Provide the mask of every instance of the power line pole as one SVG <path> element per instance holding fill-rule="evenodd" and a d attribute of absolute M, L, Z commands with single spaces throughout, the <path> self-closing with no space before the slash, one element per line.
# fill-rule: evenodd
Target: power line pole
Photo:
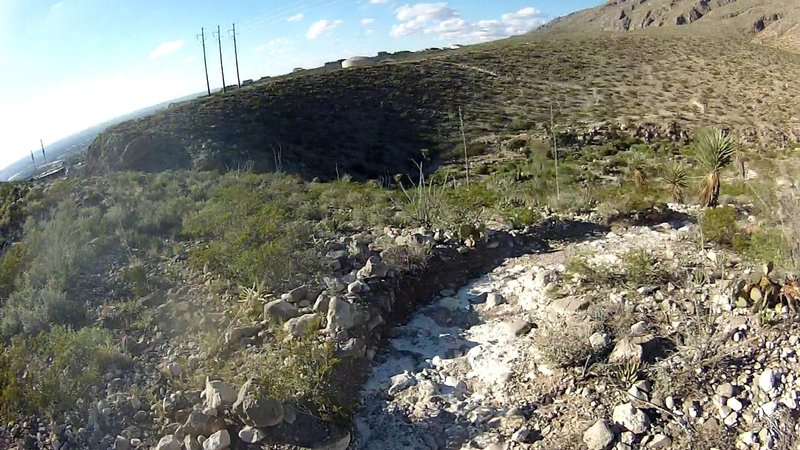
<path fill-rule="evenodd" d="M 218 39 L 219 52 L 221 71 L 222 79 L 223 93 L 227 92 L 226 87 L 224 73 L 224 68 L 222 52 L 221 45 L 221 35 L 220 28 L 218 25 L 218 29 L 216 33 L 217 41 Z"/>
<path fill-rule="evenodd" d="M 236 66 L 237 80 L 237 84 L 239 88 L 241 88 L 241 84 L 239 68 L 238 53 L 237 43 L 236 39 L 237 33 L 236 34 L 235 22 L 232 26 L 232 30 L 229 30 L 233 38 Z"/>
<path fill-rule="evenodd" d="M 208 72 L 207 58 L 205 42 L 206 42 L 204 32 L 204 28 L 201 28 L 201 34 L 197 35 L 197 38 L 201 39 L 204 59 L 205 78 L 206 77 L 208 95 L 210 96 L 211 94 Z"/>
<path fill-rule="evenodd" d="M 40 137 L 40 142 L 41 150 L 43 158 L 43 160 L 46 164 L 46 161 L 47 163 L 45 150 L 42 139 Z"/>
<path fill-rule="evenodd" d="M 464 149 L 464 159 L 466 174 L 466 183 L 468 186 L 470 182 L 469 165 L 469 161 L 467 144 L 465 134 L 464 124 L 462 110 L 459 105 L 459 115 L 461 132 Z"/>

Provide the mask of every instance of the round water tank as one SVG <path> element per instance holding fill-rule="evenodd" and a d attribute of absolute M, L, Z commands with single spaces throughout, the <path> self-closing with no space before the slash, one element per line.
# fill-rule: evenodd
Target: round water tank
<path fill-rule="evenodd" d="M 356 56 L 346 59 L 342 63 L 342 68 L 356 67 L 366 66 L 374 64 L 372 58 L 363 56 Z"/>

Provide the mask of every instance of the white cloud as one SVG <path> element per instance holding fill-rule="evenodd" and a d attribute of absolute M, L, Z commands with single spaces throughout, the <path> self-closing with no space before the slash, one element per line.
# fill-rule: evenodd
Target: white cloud
<path fill-rule="evenodd" d="M 404 5 L 395 10 L 396 19 L 401 23 L 394 24 L 389 34 L 395 37 L 405 36 L 424 31 L 429 27 L 441 22 L 459 17 L 459 12 L 453 8 L 449 7 L 445 1 L 438 3 L 420 3 L 413 5 Z"/>
<path fill-rule="evenodd" d="M 50 6 L 50 10 L 53 11 L 54 11 L 58 10 L 64 6 L 64 1 L 60 1 Z"/>
<path fill-rule="evenodd" d="M 360 21 L 360 23 L 363 25 L 369 25 L 375 22 L 375 19 L 371 18 L 365 18 Z"/>
<path fill-rule="evenodd" d="M 375 30 L 373 29 L 368 29 L 364 32 L 365 36 L 369 36 L 374 34 Z"/>
<path fill-rule="evenodd" d="M 324 19 L 318 21 L 311 25 L 306 34 L 307 39 L 313 40 L 323 35 L 331 32 L 335 29 L 339 27 L 343 22 L 342 20 L 330 20 Z"/>
<path fill-rule="evenodd" d="M 370 0 L 370 3 L 373 4 L 383 4 L 388 3 L 389 0 Z"/>
<path fill-rule="evenodd" d="M 184 44 L 184 40 L 177 40 L 175 41 L 165 42 L 157 46 L 149 55 L 149 59 L 154 59 L 171 54 L 179 51 L 183 48 Z"/>
<path fill-rule="evenodd" d="M 437 35 L 439 39 L 453 43 L 461 43 L 480 42 L 499 39 L 513 35 L 525 33 L 544 23 L 546 18 L 541 12 L 532 7 L 523 8 L 515 12 L 503 14 L 497 19 L 480 20 L 476 22 L 468 22 L 460 17 L 460 13 L 445 3 L 422 3 L 411 6 L 406 5 L 395 10 L 396 17 L 399 22 L 392 27 L 390 34 L 395 37 L 405 36 L 420 33 Z"/>
<path fill-rule="evenodd" d="M 256 47 L 255 51 L 260 53 L 266 51 L 271 54 L 277 51 L 285 48 L 292 44 L 292 41 L 286 38 L 277 38 L 269 41 L 265 44 Z"/>
<path fill-rule="evenodd" d="M 302 13 L 298 13 L 287 18 L 287 21 L 290 22 L 297 22 L 301 21 L 304 17 L 304 14 Z"/>

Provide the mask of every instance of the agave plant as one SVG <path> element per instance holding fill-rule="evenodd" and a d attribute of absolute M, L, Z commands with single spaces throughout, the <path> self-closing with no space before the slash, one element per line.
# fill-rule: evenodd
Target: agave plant
<path fill-rule="evenodd" d="M 699 166 L 706 172 L 699 193 L 702 205 L 708 207 L 714 207 L 718 205 L 721 184 L 720 175 L 722 170 L 732 162 L 736 152 L 736 145 L 734 139 L 720 129 L 712 128 L 706 128 L 698 131 L 695 137 L 694 147 L 695 155 Z"/>
<path fill-rule="evenodd" d="M 664 169 L 663 179 L 672 197 L 674 203 L 683 203 L 684 199 L 683 191 L 688 186 L 686 169 L 681 163 L 670 163 Z"/>

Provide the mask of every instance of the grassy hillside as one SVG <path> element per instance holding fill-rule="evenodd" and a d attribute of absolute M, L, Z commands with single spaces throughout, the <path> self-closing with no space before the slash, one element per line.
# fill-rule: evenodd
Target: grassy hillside
<path fill-rule="evenodd" d="M 672 123 L 687 131 L 703 125 L 716 125 L 731 129 L 751 143 L 795 143 L 800 135 L 799 86 L 793 81 L 800 77 L 800 56 L 732 38 L 657 29 L 624 33 L 528 36 L 447 52 L 421 60 L 273 80 L 238 91 L 180 104 L 147 118 L 122 124 L 104 133 L 88 150 L 87 165 L 91 173 L 126 168 L 149 170 L 164 167 L 237 168 L 251 161 L 257 171 L 285 171 L 331 179 L 346 173 L 361 178 L 376 178 L 415 170 L 411 161 L 422 159 L 422 148 L 445 159 L 461 153 L 458 110 L 461 106 L 472 153 L 496 152 L 502 142 L 528 130 L 542 136 L 549 125 L 552 106 L 557 130 L 590 131 L 600 121 L 632 127 L 647 124 L 666 130 Z M 159 159 L 173 151 L 176 160 L 146 162 L 148 149 L 159 148 Z M 153 145 L 129 145 L 137 136 L 149 135 Z"/>

